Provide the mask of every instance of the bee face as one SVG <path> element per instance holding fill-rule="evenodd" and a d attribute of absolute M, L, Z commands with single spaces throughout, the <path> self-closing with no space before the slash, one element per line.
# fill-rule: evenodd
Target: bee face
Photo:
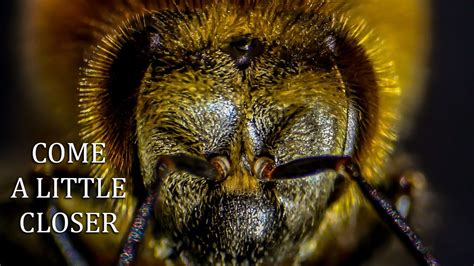
<path fill-rule="evenodd" d="M 160 194 L 156 215 L 162 230 L 181 246 L 187 257 L 203 261 L 218 261 L 223 258 L 245 260 L 256 262 L 265 258 L 280 261 L 294 257 L 301 242 L 317 228 L 333 188 L 335 173 L 323 173 L 303 179 L 269 184 L 259 181 L 253 167 L 259 157 L 269 157 L 278 164 L 309 156 L 343 154 L 346 147 L 354 144 L 346 137 L 353 128 L 349 126 L 351 101 L 336 63 L 336 48 L 345 36 L 336 27 L 331 28 L 330 17 L 310 15 L 297 18 L 276 12 L 271 20 L 282 27 L 264 32 L 258 24 L 264 14 L 250 14 L 233 18 L 198 11 L 184 19 L 178 13 L 151 14 L 151 24 L 154 32 L 150 35 L 149 61 L 137 96 L 136 131 L 141 172 L 146 186 L 154 184 L 156 163 L 162 156 L 185 153 L 210 159 L 215 156 L 225 156 L 230 163 L 230 171 L 223 182 L 208 182 L 205 178 L 178 171 L 171 174 L 161 181 Z M 226 25 L 222 29 L 215 25 Z"/>

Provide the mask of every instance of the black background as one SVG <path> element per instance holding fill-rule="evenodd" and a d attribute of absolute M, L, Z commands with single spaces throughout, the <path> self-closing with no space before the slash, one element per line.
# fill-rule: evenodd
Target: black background
<path fill-rule="evenodd" d="M 474 39 L 473 34 L 474 0 L 435 0 L 433 6 L 433 43 L 431 52 L 430 75 L 427 93 L 411 135 L 405 146 L 408 152 L 415 155 L 419 165 L 426 175 L 437 196 L 436 204 L 432 207 L 439 209 L 440 217 L 436 232 L 431 243 L 435 254 L 444 265 L 472 265 L 474 261 L 474 223 L 473 191 L 474 185 L 474 107 L 473 103 L 474 77 Z M 0 1 L 0 8 L 0 98 L 0 129 L 1 133 L 0 144 L 0 168 L 7 170 L 0 173 L 0 182 L 12 174 L 15 176 L 19 173 L 9 173 L 8 169 L 16 169 L 11 165 L 18 165 L 30 161 L 29 154 L 34 140 L 27 136 L 36 130 L 37 122 L 29 121 L 28 108 L 31 104 L 22 89 L 25 85 L 18 75 L 20 58 L 15 54 L 19 39 L 15 26 L 18 22 L 20 1 Z"/>

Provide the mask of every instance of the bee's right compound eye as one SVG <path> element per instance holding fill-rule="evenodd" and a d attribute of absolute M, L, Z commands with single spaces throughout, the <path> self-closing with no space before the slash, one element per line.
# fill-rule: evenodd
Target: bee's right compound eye
<path fill-rule="evenodd" d="M 267 181 L 271 179 L 271 174 L 274 168 L 275 168 L 275 164 L 273 160 L 267 157 L 259 157 L 255 162 L 253 167 L 253 171 L 257 178 L 261 180 L 265 180 Z"/>

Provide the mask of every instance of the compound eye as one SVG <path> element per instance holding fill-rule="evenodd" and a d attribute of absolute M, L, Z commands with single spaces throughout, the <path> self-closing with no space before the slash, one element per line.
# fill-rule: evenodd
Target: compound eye
<path fill-rule="evenodd" d="M 257 178 L 261 180 L 267 180 L 267 181 L 271 179 L 271 174 L 275 167 L 275 164 L 273 160 L 267 157 L 259 157 L 255 162 L 253 167 L 253 171 Z"/>
<path fill-rule="evenodd" d="M 230 163 L 227 157 L 223 156 L 217 156 L 210 159 L 209 162 L 217 171 L 218 173 L 218 175 L 215 181 L 221 181 L 225 179 L 228 175 L 230 171 Z"/>

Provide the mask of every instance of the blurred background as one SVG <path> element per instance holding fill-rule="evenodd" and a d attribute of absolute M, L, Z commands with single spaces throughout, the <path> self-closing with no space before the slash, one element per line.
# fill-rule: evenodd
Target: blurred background
<path fill-rule="evenodd" d="M 428 89 L 410 137 L 404 144 L 405 150 L 412 154 L 429 181 L 436 196 L 435 204 L 431 208 L 436 208 L 440 218 L 437 222 L 436 234 L 430 238 L 434 253 L 444 265 L 474 265 L 474 259 L 474 139 L 474 40 L 472 27 L 474 15 L 474 0 L 435 0 L 432 7 L 433 39 L 430 62 Z M 19 16 L 20 1 L 0 1 L 0 98 L 0 165 L 1 169 L 0 182 L 1 186 L 22 174 L 9 169 L 22 169 L 31 164 L 31 146 L 42 139 L 32 139 L 31 135 L 43 135 L 45 129 L 41 127 L 41 121 L 31 121 L 32 103 L 24 92 L 27 85 L 24 80 L 18 77 L 20 58 L 15 54 L 19 38 L 16 27 Z"/>

